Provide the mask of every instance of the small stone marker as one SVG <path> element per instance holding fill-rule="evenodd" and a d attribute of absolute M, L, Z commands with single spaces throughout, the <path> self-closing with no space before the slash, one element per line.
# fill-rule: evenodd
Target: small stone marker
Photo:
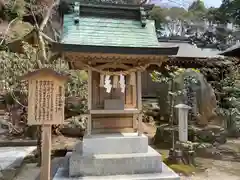
<path fill-rule="evenodd" d="M 188 140 L 188 111 L 192 108 L 184 104 L 179 104 L 174 107 L 178 109 L 178 114 L 179 130 L 179 141 L 183 142 L 187 142 Z"/>
<path fill-rule="evenodd" d="M 24 80 L 28 80 L 28 125 L 42 125 L 42 161 L 40 177 L 41 180 L 50 180 L 50 173 L 51 151 L 51 126 L 54 124 L 62 124 L 64 121 L 64 112 L 65 96 L 65 92 L 64 85 L 67 79 L 67 77 L 60 74 L 51 69 L 43 68 L 27 74 L 23 77 Z"/>

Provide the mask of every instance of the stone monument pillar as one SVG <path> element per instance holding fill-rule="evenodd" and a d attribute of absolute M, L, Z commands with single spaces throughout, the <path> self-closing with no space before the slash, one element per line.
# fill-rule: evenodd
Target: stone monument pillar
<path fill-rule="evenodd" d="M 178 109 L 178 117 L 179 133 L 179 141 L 183 142 L 187 142 L 188 140 L 188 113 L 191 108 L 191 107 L 184 104 L 179 104 L 174 107 Z"/>

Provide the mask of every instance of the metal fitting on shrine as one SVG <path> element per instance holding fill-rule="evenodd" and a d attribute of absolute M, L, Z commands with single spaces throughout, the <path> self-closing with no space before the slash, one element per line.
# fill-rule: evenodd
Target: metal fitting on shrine
<path fill-rule="evenodd" d="M 74 23 L 75 25 L 79 25 L 79 20 L 80 22 L 79 18 L 80 14 L 80 3 L 79 2 L 75 2 L 74 5 L 74 14 L 75 12 Z"/>
<path fill-rule="evenodd" d="M 140 12 L 141 18 L 140 16 L 141 20 L 142 27 L 145 27 L 146 26 L 147 18 L 146 17 L 146 13 L 143 7 L 140 7 Z"/>

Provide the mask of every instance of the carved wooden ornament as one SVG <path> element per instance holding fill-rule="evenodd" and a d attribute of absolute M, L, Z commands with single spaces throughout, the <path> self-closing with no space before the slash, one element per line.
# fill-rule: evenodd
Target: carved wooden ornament
<path fill-rule="evenodd" d="M 28 125 L 57 124 L 62 124 L 64 121 L 64 115 L 65 93 L 65 89 L 64 85 L 67 79 L 67 77 L 60 74 L 51 69 L 45 68 L 26 74 L 23 78 L 24 80 L 28 80 L 29 87 L 28 92 Z"/>

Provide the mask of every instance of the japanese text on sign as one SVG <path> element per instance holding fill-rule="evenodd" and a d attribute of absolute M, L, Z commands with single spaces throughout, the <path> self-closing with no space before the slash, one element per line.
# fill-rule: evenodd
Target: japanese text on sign
<path fill-rule="evenodd" d="M 35 113 L 35 119 L 37 122 L 48 121 L 52 121 L 53 119 L 53 110 L 54 106 L 53 101 L 53 94 L 54 84 L 52 81 L 48 81 L 36 80 L 35 100 L 34 108 Z"/>

